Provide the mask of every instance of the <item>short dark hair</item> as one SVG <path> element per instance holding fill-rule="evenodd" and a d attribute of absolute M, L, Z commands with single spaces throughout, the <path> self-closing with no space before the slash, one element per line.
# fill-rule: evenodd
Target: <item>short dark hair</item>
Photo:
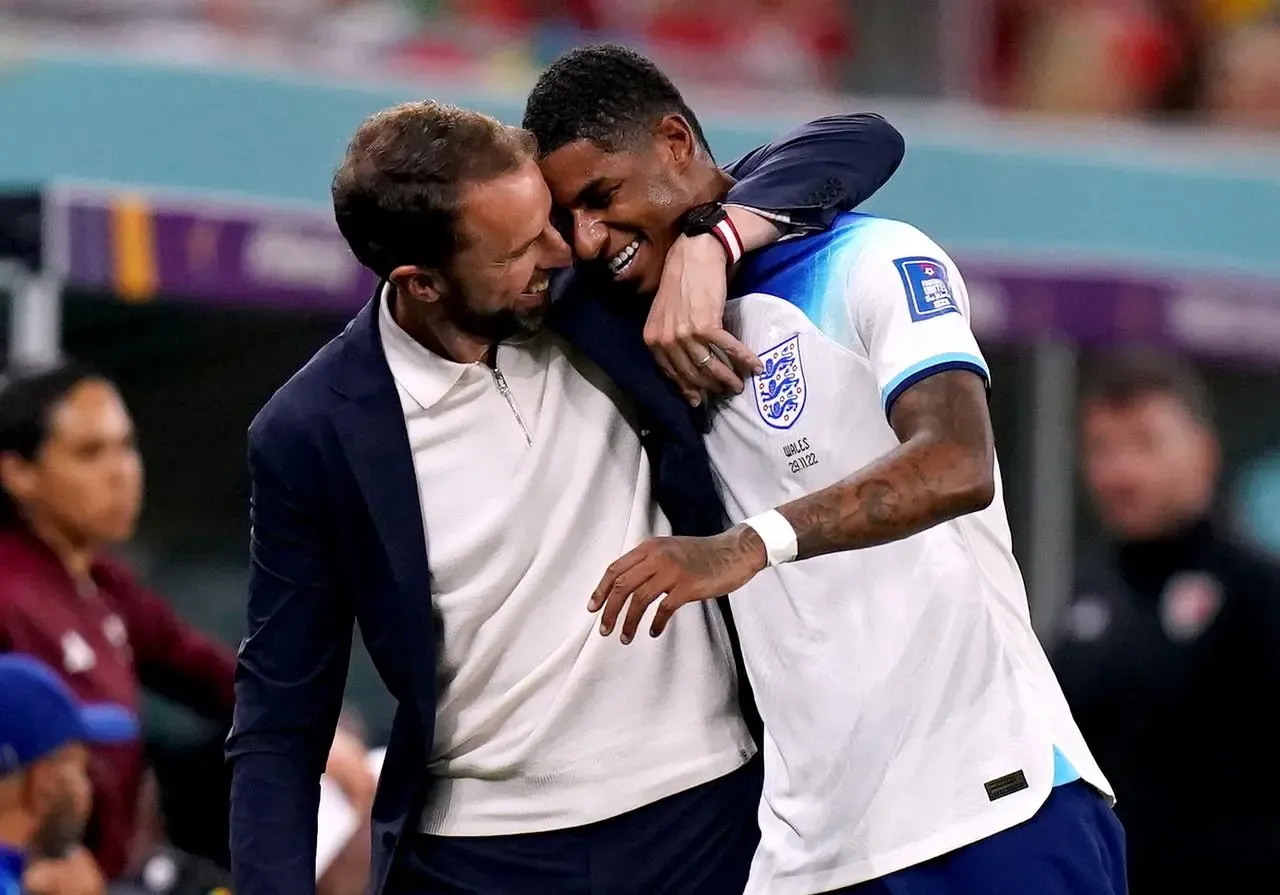
<path fill-rule="evenodd" d="M 50 436 L 52 416 L 59 405 L 80 384 L 87 381 L 108 381 L 87 367 L 72 361 L 63 361 L 53 365 L 14 367 L 0 375 L 0 455 L 14 454 L 28 461 L 35 459 Z M 21 524 L 21 517 L 10 496 L 0 486 L 0 531 Z"/>
<path fill-rule="evenodd" d="M 1101 403 L 1114 406 L 1125 406 L 1151 396 L 1166 396 L 1176 399 L 1199 422 L 1207 426 L 1212 426 L 1213 407 L 1207 386 L 1190 364 L 1164 353 L 1147 349 L 1129 349 L 1105 354 L 1091 364 L 1082 389 L 1082 404 Z"/>
<path fill-rule="evenodd" d="M 522 125 L 537 137 L 539 154 L 545 156 L 568 144 L 586 139 L 608 152 L 616 151 L 649 134 L 666 115 L 679 114 L 688 122 L 703 150 L 711 151 L 698 119 L 669 78 L 650 60 L 631 49 L 612 43 L 575 48 L 556 59 L 540 76 L 528 97 Z"/>
<path fill-rule="evenodd" d="M 358 128 L 331 185 L 336 223 L 358 261 L 385 278 L 397 267 L 408 264 L 437 269 L 447 268 L 459 247 L 457 216 L 464 187 L 469 183 L 491 179 L 512 171 L 535 156 L 536 147 L 531 135 L 481 113 L 429 100 L 401 104 L 370 116 Z"/>

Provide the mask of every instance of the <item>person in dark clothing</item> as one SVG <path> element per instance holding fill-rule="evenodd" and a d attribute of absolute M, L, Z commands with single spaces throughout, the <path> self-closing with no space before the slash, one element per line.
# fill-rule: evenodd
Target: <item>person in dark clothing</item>
<path fill-rule="evenodd" d="M 139 794 L 138 816 L 129 865 L 125 873 L 108 888 L 107 895 L 231 895 L 231 880 L 230 871 L 203 857 L 177 848 L 167 839 L 166 824 L 155 773 L 148 771 L 144 775 Z"/>
<path fill-rule="evenodd" d="M 1274 754 L 1268 733 L 1270 709 L 1280 697 L 1280 567 L 1240 546 L 1212 515 L 1221 456 L 1205 387 L 1187 366 L 1151 353 L 1125 353 L 1100 363 L 1081 400 L 1082 460 L 1086 482 L 1101 521 L 1116 542 L 1107 559 L 1085 573 L 1066 612 L 1053 662 L 1077 720 L 1117 793 L 1117 809 L 1128 835 L 1130 884 L 1133 894 L 1271 892 L 1280 863 L 1280 779 L 1266 771 Z"/>

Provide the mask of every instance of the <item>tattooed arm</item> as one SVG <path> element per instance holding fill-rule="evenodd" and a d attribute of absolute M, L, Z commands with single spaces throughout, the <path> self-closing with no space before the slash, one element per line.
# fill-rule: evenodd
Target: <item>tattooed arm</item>
<path fill-rule="evenodd" d="M 951 370 L 934 374 L 904 391 L 892 406 L 889 419 L 901 445 L 849 478 L 777 508 L 797 532 L 798 559 L 886 543 L 905 538 L 945 521 L 986 508 L 994 498 L 994 447 L 983 378 L 967 370 Z M 621 640 L 630 643 L 648 605 L 663 596 L 649 632 L 659 636 L 674 611 L 685 603 L 729 593 L 743 585 L 766 565 L 765 545 L 754 529 L 741 523 L 721 535 L 708 538 L 661 538 L 649 540 L 611 565 L 589 603 L 589 611 L 602 609 L 601 632 L 609 635 L 626 604 Z"/>
<path fill-rule="evenodd" d="M 984 382 L 974 372 L 955 370 L 932 375 L 903 392 L 891 409 L 890 422 L 901 443 L 899 447 L 850 478 L 777 508 L 797 532 L 798 559 L 881 544 L 904 538 L 945 521 L 986 508 L 994 498 L 994 448 Z M 737 525 L 744 552 L 753 548 L 762 556 L 763 546 L 753 529 Z"/>
<path fill-rule="evenodd" d="M 985 387 L 991 375 L 968 323 L 969 300 L 962 276 L 939 246 L 910 225 L 880 219 L 861 222 L 842 250 L 842 264 L 825 271 L 827 294 L 843 286 L 845 320 L 824 333 L 866 360 L 875 383 L 859 380 L 849 398 L 857 406 L 871 396 L 860 391 L 874 386 L 899 444 L 885 455 L 830 487 L 785 504 L 712 538 L 651 538 L 612 564 L 588 604 L 591 611 L 602 610 L 602 631 L 609 634 L 626 606 L 622 640 L 629 641 L 649 604 L 661 599 L 649 631 L 659 634 L 678 605 L 735 591 L 767 564 L 766 545 L 754 526 L 782 528 L 779 539 L 785 545 L 794 529 L 796 543 L 795 560 L 879 545 L 905 538 L 943 522 L 988 506 L 994 497 L 994 451 Z M 766 464 L 755 475 L 775 474 Z M 774 546 L 792 559 L 789 547 Z"/>

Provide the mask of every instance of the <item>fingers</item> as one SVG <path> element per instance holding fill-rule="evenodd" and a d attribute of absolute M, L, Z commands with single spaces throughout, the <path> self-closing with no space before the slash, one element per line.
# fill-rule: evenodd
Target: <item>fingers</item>
<path fill-rule="evenodd" d="M 650 344 L 651 349 L 660 366 L 674 379 L 687 398 L 697 397 L 691 401 L 696 407 L 704 393 L 723 394 L 739 394 L 745 386 L 743 380 L 720 356 L 713 341 L 697 335 L 684 335 L 671 345 Z M 743 346 L 738 349 L 739 356 L 753 357 Z M 736 343 L 732 336 L 725 333 L 721 340 Z"/>
<path fill-rule="evenodd" d="M 625 606 L 635 590 L 645 584 L 652 576 L 652 571 L 644 565 L 625 574 L 618 579 L 608 595 L 601 615 L 600 632 L 603 636 L 610 636 Z M 629 642 L 629 637 L 622 637 L 624 643 Z"/>
<path fill-rule="evenodd" d="M 666 348 L 668 341 L 664 335 L 670 327 L 664 320 L 657 317 L 656 307 L 651 313 L 643 332 L 644 341 L 660 367 L 667 376 L 679 382 L 677 372 L 668 357 Z"/>
<path fill-rule="evenodd" d="M 758 356 L 725 329 L 721 328 L 709 334 L 708 338 L 726 356 L 736 372 L 741 376 L 745 378 L 763 371 L 763 365 Z"/>
<path fill-rule="evenodd" d="M 695 359 L 678 343 L 669 347 L 659 347 L 653 349 L 655 356 L 662 356 L 674 371 L 673 378 L 686 396 L 696 395 L 699 401 L 690 401 L 696 406 L 699 402 L 706 382 L 695 360 L 701 360 L 704 355 L 700 355 Z"/>
<path fill-rule="evenodd" d="M 637 631 L 643 616 L 651 604 L 657 599 L 665 595 L 669 588 L 674 587 L 676 575 L 672 574 L 655 573 L 631 592 L 627 614 L 622 626 L 621 641 L 624 644 L 630 643 Z"/>
<path fill-rule="evenodd" d="M 601 610 L 600 631 L 603 636 L 610 636 L 626 608 L 620 638 L 623 644 L 631 643 L 649 606 L 675 586 L 678 579 L 677 571 L 662 562 L 661 556 L 654 551 L 655 539 L 640 545 L 611 564 L 589 601 L 588 609 L 593 612 Z"/>
<path fill-rule="evenodd" d="M 714 346 L 714 339 L 701 335 L 691 335 L 681 340 L 680 346 L 686 357 L 692 360 L 699 376 L 698 386 L 705 391 L 717 394 L 739 394 L 745 386 L 741 378 L 726 364 Z"/>
<path fill-rule="evenodd" d="M 666 628 L 672 616 L 677 609 L 689 601 L 686 596 L 679 588 L 675 588 L 662 599 L 655 614 L 650 626 L 650 636 L 655 638 L 661 635 Z"/>
<path fill-rule="evenodd" d="M 618 579 L 641 562 L 648 556 L 651 549 L 651 543 L 646 541 L 613 562 L 606 570 L 600 582 L 590 598 L 588 605 L 588 612 L 596 612 L 604 605 L 610 593 L 615 589 Z"/>
<path fill-rule="evenodd" d="M 701 405 L 703 398 L 703 393 L 696 389 L 692 389 L 677 382 L 677 385 L 684 399 L 693 407 L 697 407 Z"/>

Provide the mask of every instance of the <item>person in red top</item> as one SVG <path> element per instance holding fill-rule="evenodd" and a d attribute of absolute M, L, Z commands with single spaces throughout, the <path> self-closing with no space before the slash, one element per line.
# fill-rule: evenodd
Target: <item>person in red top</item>
<path fill-rule="evenodd" d="M 131 538 L 141 505 L 143 472 L 130 417 L 120 396 L 109 382 L 68 364 L 0 382 L 0 651 L 33 654 L 60 672 L 77 697 L 83 701 L 116 703 L 138 713 L 141 687 L 151 689 L 229 727 L 233 706 L 234 653 L 181 622 L 164 600 L 145 589 L 124 566 L 106 557 L 105 550 Z M 144 765 L 140 740 L 93 749 L 94 818 L 88 841 L 108 880 L 124 871 L 129 856 Z"/>

